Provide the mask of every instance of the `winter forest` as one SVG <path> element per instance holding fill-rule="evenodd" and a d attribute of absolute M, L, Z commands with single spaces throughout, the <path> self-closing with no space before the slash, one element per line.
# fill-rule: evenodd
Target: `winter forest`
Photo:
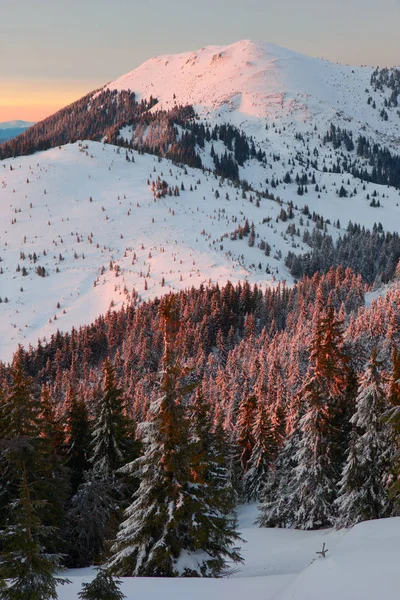
<path fill-rule="evenodd" d="M 400 161 L 392 133 L 398 128 L 399 69 L 371 69 L 366 73 L 331 64 L 330 93 L 354 75 L 364 126 L 340 109 L 312 90 L 303 65 L 304 88 L 290 101 L 267 88 L 248 97 L 221 99 L 213 86 L 213 108 L 194 99 L 192 75 L 168 89 L 163 69 L 178 73 L 191 68 L 196 79 L 203 77 L 202 52 L 214 69 L 263 66 L 271 52 L 286 60 L 288 51 L 242 41 L 214 54 L 215 48 L 150 62 L 150 76 L 138 70 L 86 96 L 0 146 L 1 192 L 10 204 L 12 237 L 0 239 L 0 310 L 12 315 L 12 336 L 32 280 L 36 289 L 50 280 L 67 289 L 63 273 L 75 263 L 95 299 L 110 276 L 115 294 L 123 287 L 123 303 L 110 294 L 108 310 L 71 328 L 56 327 L 61 315 L 50 318 L 53 333 L 33 344 L 16 343 L 12 360 L 0 362 L 0 598 L 7 600 L 56 600 L 76 570 L 97 569 L 79 590 L 79 600 L 123 600 L 122 578 L 219 579 L 237 576 L 246 563 L 246 550 L 238 515 L 255 506 L 252 528 L 308 533 L 329 531 L 331 543 L 359 523 L 400 517 L 400 240 L 396 223 L 400 184 Z M 62 213 L 59 187 L 67 187 L 79 171 L 98 193 L 85 197 L 85 208 L 75 189 L 67 213 Z M 177 203 L 184 207 L 179 217 L 202 251 L 172 239 L 166 224 L 178 212 Z M 128 240 L 118 247 L 114 230 L 99 242 L 110 221 L 127 220 L 133 212 L 133 222 L 116 236 Z M 55 227 L 46 239 L 34 210 L 54 210 L 46 228 Z M 161 253 L 162 282 L 155 284 L 152 259 Z M 71 244 L 87 244 L 70 262 L 67 234 Z M 136 268 L 141 290 L 124 280 Z M 19 236 L 25 219 L 37 236 Z M 158 249 L 139 238 L 139 222 Z M 112 202 L 103 190 L 107 176 L 112 183 Z M 205 249 L 213 268 L 200 270 Z M 173 266 L 185 260 L 190 261 L 190 273 Z M 339 207 L 333 220 L 323 211 L 329 206 Z M 78 232 L 71 222 L 76 213 L 83 226 Z M 139 80 L 137 95 L 130 87 L 130 77 Z M 58 230 L 61 212 L 66 244 Z M 189 219 L 199 225 L 196 235 L 188 226 Z M 268 116 L 256 113 L 267 102 Z M 183 285 L 172 286 L 173 273 Z M 358 211 L 365 221 L 353 221 Z"/>
<path fill-rule="evenodd" d="M 400 292 L 397 287 L 365 307 L 363 281 L 348 269 L 340 268 L 302 280 L 293 290 L 282 286 L 264 293 L 248 284 L 196 289 L 104 315 L 91 326 L 54 337 L 48 345 L 17 351 L 10 366 L 1 369 L 1 505 L 3 577 L 25 578 L 34 571 L 45 591 L 49 589 L 54 566 L 81 567 L 101 563 L 109 573 L 121 576 L 221 576 L 242 559 L 235 546 L 238 536 L 232 511 L 239 502 L 258 501 L 260 526 L 311 529 L 352 526 L 360 521 L 398 515 L 398 463 L 400 387 L 399 314 Z M 15 554 L 27 570 L 15 572 Z"/>

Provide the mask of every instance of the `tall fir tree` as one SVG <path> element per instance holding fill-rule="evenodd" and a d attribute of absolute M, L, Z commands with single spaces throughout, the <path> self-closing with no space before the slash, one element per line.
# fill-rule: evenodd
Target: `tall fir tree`
<path fill-rule="evenodd" d="M 294 455 L 295 465 L 292 470 L 287 487 L 289 493 L 288 504 L 291 508 L 292 514 L 287 515 L 287 521 L 291 526 L 304 529 L 314 529 L 332 525 L 335 521 L 335 507 L 334 503 L 343 460 L 342 439 L 338 416 L 342 410 L 346 387 L 347 362 L 342 349 L 343 340 L 342 323 L 335 313 L 333 306 L 330 302 L 326 310 L 322 310 L 316 315 L 310 354 L 310 365 L 300 395 L 303 406 L 303 415 L 299 422 L 300 435 L 296 440 L 298 444 Z"/>
<path fill-rule="evenodd" d="M 103 370 L 102 392 L 98 402 L 97 415 L 93 426 L 89 462 L 93 467 L 84 473 L 82 482 L 70 502 L 67 519 L 66 536 L 69 542 L 68 565 L 74 567 L 84 567 L 100 561 L 105 551 L 106 541 L 114 536 L 119 523 L 119 512 L 124 500 L 124 491 L 120 476 L 117 472 L 118 468 L 135 458 L 133 453 L 137 448 L 133 423 L 125 414 L 123 402 L 123 390 L 117 384 L 115 369 L 109 360 L 106 360 Z M 134 490 L 125 490 L 126 496 Z"/>
<path fill-rule="evenodd" d="M 69 502 L 65 526 L 64 537 L 66 541 L 68 553 L 67 566 L 73 568 L 82 568 L 101 562 L 106 549 L 107 540 L 114 535 L 119 523 L 121 499 L 121 492 L 117 482 L 110 478 L 104 478 L 90 471 L 84 474 L 84 480 Z"/>
<path fill-rule="evenodd" d="M 125 473 L 139 474 L 141 482 L 133 502 L 125 512 L 125 521 L 121 524 L 113 549 L 113 554 L 107 566 L 114 574 L 134 576 L 218 576 L 227 566 L 227 559 L 239 562 L 240 556 L 233 544 L 238 538 L 233 522 L 222 513 L 203 478 L 205 470 L 204 462 L 200 466 L 189 437 L 190 429 L 184 406 L 183 373 L 177 358 L 176 338 L 179 328 L 179 309 L 173 296 L 168 296 L 162 301 L 160 312 L 164 327 L 164 342 L 165 346 L 160 387 L 162 395 L 150 406 L 149 415 L 151 420 L 142 426 L 144 455 L 122 469 Z"/>
<path fill-rule="evenodd" d="M 244 477 L 244 493 L 246 501 L 253 501 L 260 500 L 272 465 L 276 457 L 277 445 L 270 417 L 267 410 L 265 403 L 261 403 L 258 408 L 253 427 L 253 432 L 254 446 L 248 464 L 248 470 Z"/>
<path fill-rule="evenodd" d="M 394 501 L 394 514 L 398 515 L 400 512 L 400 349 L 395 346 L 392 353 L 392 366 L 389 385 L 388 402 L 389 400 L 389 408 L 386 419 L 391 428 L 393 433 L 395 450 L 394 456 L 393 475 L 393 480 L 390 487 L 390 494 Z"/>
<path fill-rule="evenodd" d="M 337 527 L 346 527 L 356 524 L 361 521 L 379 518 L 390 515 L 390 504 L 387 490 L 389 481 L 393 447 L 390 433 L 390 429 L 384 419 L 388 406 L 382 378 L 382 365 L 377 356 L 377 349 L 374 348 L 365 372 L 361 380 L 356 401 L 356 410 L 351 420 L 354 428 L 347 459 L 340 483 L 340 492 L 336 502 L 338 509 Z"/>
<path fill-rule="evenodd" d="M 48 459 L 51 450 L 44 435 L 45 431 L 40 415 L 40 405 L 33 393 L 33 382 L 24 371 L 24 350 L 20 347 L 14 356 L 10 376 L 11 381 L 0 410 L 0 426 L 2 433 L 1 452 L 0 456 L 2 477 L 2 486 L 6 491 L 4 496 L 7 500 L 0 535 L 1 544 L 0 563 L 0 579 L 7 580 L 7 588 L 1 592 L 3 600 L 49 600 L 57 598 L 56 587 L 66 581 L 55 576 L 56 571 L 61 569 L 62 556 L 50 550 L 56 530 L 50 523 L 57 505 L 55 488 L 52 484 L 52 463 Z"/>
<path fill-rule="evenodd" d="M 97 409 L 97 416 L 93 428 L 92 437 L 90 462 L 93 466 L 94 472 L 106 477 L 112 475 L 124 464 L 133 459 L 132 452 L 136 446 L 135 441 L 135 433 L 133 423 L 126 415 L 123 400 L 123 389 L 118 386 L 115 369 L 110 361 L 106 360 L 103 370 L 102 394 Z"/>
<path fill-rule="evenodd" d="M 293 516 L 296 512 L 298 508 L 297 500 L 293 492 L 293 471 L 297 464 L 295 457 L 301 435 L 299 424 L 302 417 L 301 412 L 295 418 L 292 431 L 285 440 L 279 451 L 276 459 L 270 470 L 261 490 L 260 506 L 259 507 L 260 514 L 257 520 L 258 524 L 262 527 L 285 527 L 290 526 L 293 520 Z"/>

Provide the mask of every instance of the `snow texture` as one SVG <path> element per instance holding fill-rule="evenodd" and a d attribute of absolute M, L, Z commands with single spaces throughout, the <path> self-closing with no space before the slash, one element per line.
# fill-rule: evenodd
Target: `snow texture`
<path fill-rule="evenodd" d="M 134 163 L 125 159 L 125 150 L 95 142 L 76 143 L 28 156 L 7 159 L 0 164 L 0 291 L 0 308 L 0 360 L 10 360 L 19 343 L 36 346 L 38 339 L 47 340 L 57 332 L 88 324 L 111 307 L 119 308 L 131 300 L 134 287 L 142 300 L 209 282 L 223 285 L 228 280 L 273 285 L 279 280 L 293 281 L 283 263 L 288 252 L 303 253 L 309 249 L 302 241 L 303 230 L 313 228 L 313 222 L 301 224 L 301 208 L 305 205 L 333 223 L 340 219 L 342 230 L 328 224 L 327 231 L 336 240 L 350 221 L 372 228 L 379 221 L 387 231 L 400 230 L 399 190 L 364 182 L 351 176 L 321 171 L 322 163 L 332 169 L 340 152 L 354 160 L 356 154 L 320 141 L 332 123 L 357 135 L 362 133 L 398 153 L 400 120 L 394 108 L 387 108 L 387 122 L 366 102 L 369 94 L 379 109 L 385 94 L 370 87 L 371 68 L 340 65 L 298 54 L 271 44 L 243 40 L 227 47 L 209 46 L 198 51 L 154 58 L 107 86 L 113 90 L 133 89 L 138 99 L 156 97 L 159 101 L 152 111 L 192 103 L 200 119 L 208 124 L 231 123 L 245 132 L 266 155 L 266 164 L 250 158 L 239 169 L 240 179 L 245 179 L 258 191 L 272 190 L 283 202 L 284 209 L 291 200 L 298 206 L 291 221 L 301 237 L 286 233 L 287 223 L 276 221 L 282 207 L 279 203 L 262 198 L 259 207 L 229 182 L 222 183 L 210 173 L 176 167 L 171 162 L 133 152 Z M 319 168 L 315 174 L 320 193 L 311 184 L 305 196 L 297 196 L 297 183 L 281 183 L 295 160 L 294 175 L 302 168 L 297 156 L 307 159 L 309 146 L 311 159 L 317 150 Z M 180 195 L 154 201 L 151 183 L 159 177 L 180 190 Z M 255 225 L 255 245 L 249 248 L 247 239 L 231 241 L 230 234 L 247 220 Z M 212 170 L 211 142 L 205 142 L 205 149 L 198 149 L 204 166 Z M 349 192 L 358 192 L 351 197 L 340 198 L 337 193 L 343 182 Z M 368 197 L 378 192 L 381 208 L 371 207 Z M 272 247 L 268 257 L 257 246 L 262 239 Z M 37 266 L 44 267 L 49 277 L 40 277 L 35 271 Z M 126 126 L 119 134 L 129 139 L 133 132 Z M 226 151 L 221 141 L 216 141 L 215 152 Z M 265 182 L 280 181 L 276 190 Z M 28 258 L 36 253 L 37 263 Z"/>
<path fill-rule="evenodd" d="M 241 550 L 246 562 L 231 577 L 223 579 L 125 578 L 121 588 L 128 600 L 143 599 L 186 600 L 189 596 L 193 600 L 219 600 L 224 597 L 233 600 L 242 600 L 247 597 L 253 600 L 349 600 L 395 600 L 398 596 L 397 568 L 400 556 L 398 541 L 400 533 L 400 518 L 383 519 L 359 524 L 352 529 L 339 531 L 331 530 L 307 531 L 259 528 L 254 525 L 257 514 L 257 505 L 246 505 L 239 508 L 240 533 L 246 541 Z M 95 575 L 94 569 L 72 570 L 65 574 L 73 583 L 59 588 L 59 600 L 76 600 L 82 583 L 90 581 Z M 323 542 L 329 550 L 325 559 L 315 554 L 322 549 Z"/>

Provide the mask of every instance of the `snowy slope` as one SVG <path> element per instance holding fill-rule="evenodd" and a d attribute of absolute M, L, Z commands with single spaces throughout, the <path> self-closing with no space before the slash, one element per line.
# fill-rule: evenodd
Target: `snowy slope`
<path fill-rule="evenodd" d="M 122 589 L 129 600 L 139 598 L 149 600 L 162 598 L 166 600 L 203 600 L 205 596 L 209 600 L 242 600 L 247 597 L 256 600 L 342 600 L 394 600 L 397 596 L 397 566 L 400 556 L 398 541 L 400 533 L 400 518 L 396 518 L 362 523 L 348 531 L 344 530 L 299 531 L 293 530 L 258 528 L 254 525 L 258 508 L 254 505 L 239 507 L 239 522 L 241 534 L 246 541 L 242 548 L 245 563 L 231 577 L 217 580 L 207 579 L 164 579 L 140 578 L 124 579 Z M 59 589 L 59 600 L 76 600 L 81 584 L 92 580 L 93 570 L 70 570 L 67 575 L 73 583 Z M 320 558 L 315 554 L 321 549 L 324 541 L 328 550 L 327 558 Z"/>
<path fill-rule="evenodd" d="M 299 575 L 282 591 L 276 595 L 276 600 L 319 600 L 323 598 L 327 600 L 350 599 L 359 600 L 393 600 L 398 597 L 397 571 L 400 557 L 400 552 L 398 543 L 400 532 L 400 518 L 392 518 L 361 523 L 349 531 L 337 547 L 333 548 L 325 560 L 317 560 Z"/>
<path fill-rule="evenodd" d="M 361 126 L 368 132 L 379 133 L 382 137 L 399 141 L 400 131 L 400 119 L 383 121 L 367 102 L 366 89 L 370 88 L 370 79 L 373 69 L 368 67 L 352 67 L 306 56 L 269 43 L 242 40 L 228 46 L 208 46 L 197 51 L 152 58 L 133 71 L 108 84 L 107 89 L 135 91 L 139 99 L 157 98 L 160 102 L 153 110 L 170 109 L 175 105 L 193 104 L 200 117 L 211 121 L 216 120 L 229 121 L 246 128 L 252 124 L 258 126 L 260 120 L 276 121 L 284 125 L 293 123 L 304 128 L 311 122 L 327 129 L 332 119 L 355 131 Z M 369 89 L 369 94 L 378 101 L 381 93 Z"/>
<path fill-rule="evenodd" d="M 222 183 L 212 174 L 174 166 L 170 161 L 134 152 L 130 155 L 136 162 L 127 162 L 124 150 L 94 142 L 74 144 L 30 156 L 3 161 L 0 171 L 0 273 L 0 312 L 0 360 L 9 360 L 19 343 L 36 345 L 38 338 L 47 339 L 59 329 L 63 331 L 89 323 L 113 305 L 117 308 L 131 301 L 133 288 L 145 300 L 172 291 L 209 283 L 239 282 L 246 278 L 252 283 L 274 286 L 277 280 L 293 281 L 282 263 L 289 250 L 303 254 L 309 248 L 301 242 L 304 230 L 313 228 L 296 209 L 293 221 L 301 237 L 286 234 L 288 222 L 276 221 L 282 207 L 278 202 L 262 199 L 259 207 L 228 181 Z M 383 188 L 385 194 L 384 209 L 370 208 L 361 191 L 361 181 L 355 183 L 360 191 L 354 198 L 339 198 L 334 192 L 342 179 L 340 175 L 320 174 L 328 189 L 319 200 L 317 193 L 311 191 L 303 200 L 298 197 L 293 186 L 288 186 L 282 196 L 284 204 L 291 200 L 301 207 L 304 203 L 333 221 L 339 217 L 344 228 L 350 220 L 372 226 L 377 217 L 388 230 L 400 229 L 400 210 L 397 204 L 397 192 Z M 159 177 L 180 188 L 180 195 L 154 200 L 151 183 Z M 254 247 L 248 247 L 248 238 L 231 241 L 230 234 L 247 219 L 255 225 L 256 238 Z M 268 257 L 256 245 L 264 239 L 272 246 Z M 328 232 L 336 237 L 344 231 L 328 225 Z M 49 276 L 41 277 L 35 272 L 38 266 L 44 267 Z M 368 184 L 369 193 L 382 187 Z"/>
<path fill-rule="evenodd" d="M 228 121 L 242 129 L 265 154 L 265 160 L 248 159 L 239 169 L 239 178 L 248 182 L 255 191 L 244 194 L 230 182 L 219 180 L 209 172 L 174 166 L 170 161 L 132 152 L 135 163 L 125 160 L 125 150 L 95 142 L 85 142 L 0 162 L 0 299 L 0 360 L 9 360 L 18 343 L 36 345 L 38 338 L 47 339 L 59 329 L 65 331 L 91 322 L 100 314 L 131 301 L 134 288 L 142 300 L 203 283 L 247 280 L 262 285 L 274 285 L 278 279 L 293 282 L 283 262 L 288 252 L 303 253 L 310 249 L 301 242 L 304 229 L 312 230 L 314 223 L 300 217 L 303 205 L 334 223 L 340 218 L 341 230 L 328 224 L 327 230 L 336 240 L 350 221 L 371 227 L 380 221 L 386 231 L 400 231 L 400 190 L 365 182 L 350 175 L 326 172 L 334 168 L 339 154 L 354 160 L 354 153 L 321 142 L 332 121 L 356 134 L 360 132 L 398 150 L 400 118 L 394 108 L 388 108 L 388 121 L 379 118 L 379 111 L 366 102 L 369 94 L 380 108 L 384 94 L 368 88 L 372 69 L 342 66 L 309 57 L 269 44 L 244 40 L 226 47 L 214 46 L 183 54 L 157 57 L 107 86 L 114 90 L 133 90 L 139 98 L 157 97 L 159 101 L 152 111 L 192 102 L 200 118 L 211 126 Z M 154 202 L 151 184 L 160 177 L 173 188 L 178 185 L 180 196 L 168 196 Z M 232 232 L 247 221 L 255 224 L 255 247 L 248 247 L 248 238 L 230 240 Z M 204 148 L 197 148 L 205 168 L 212 171 L 211 142 L 206 140 Z M 278 219 L 282 207 L 287 209 L 288 202 L 295 203 L 294 219 L 285 223 Z M 298 196 L 295 176 L 307 174 L 309 183 L 303 196 Z M 262 199 L 257 207 L 255 192 L 273 192 L 277 201 Z M 214 142 L 214 150 L 221 156 L 227 149 L 220 140 Z M 271 246 L 270 257 L 257 247 L 262 240 Z M 128 125 L 119 133 L 129 141 L 133 131 Z M 340 199 L 337 191 L 344 184 L 349 196 Z M 35 273 L 39 265 L 50 276 L 42 278 Z M 370 207 L 370 198 L 376 195 L 380 208 Z M 295 226 L 297 236 L 287 232 L 288 225 Z M 312 168 L 309 164 L 317 156 L 318 167 Z M 292 182 L 283 183 L 289 171 Z M 318 189 L 310 183 L 314 176 Z"/>
<path fill-rule="evenodd" d="M 0 359 L 9 360 L 18 343 L 36 345 L 38 338 L 49 337 L 59 329 L 66 331 L 91 322 L 113 304 L 116 308 L 132 300 L 133 287 L 145 299 L 195 285 L 248 279 L 252 282 L 271 282 L 274 272 L 279 278 L 287 276 L 281 260 L 266 256 L 257 248 L 249 248 L 246 240 L 232 242 L 226 238 L 244 219 L 245 214 L 257 223 L 267 216 L 275 219 L 281 208 L 276 202 L 267 202 L 258 209 L 228 183 L 220 187 L 214 176 L 175 167 L 168 160 L 159 162 L 155 157 L 133 153 L 135 163 L 126 161 L 124 152 L 119 153 L 115 147 L 91 142 L 84 146 L 76 144 L 26 157 L 4 161 L 0 174 L 0 266 L 3 272 L 0 276 L 0 329 L 1 336 Z M 154 200 L 151 184 L 158 176 L 180 189 L 180 195 Z M 279 234 L 284 228 L 282 223 L 272 230 L 266 223 L 263 228 L 272 245 L 286 253 L 291 244 Z M 41 277 L 35 272 L 38 266 L 44 267 L 49 276 Z M 221 197 L 217 201 L 213 191 L 218 188 Z M 271 271 L 269 276 L 264 272 L 268 265 Z"/>

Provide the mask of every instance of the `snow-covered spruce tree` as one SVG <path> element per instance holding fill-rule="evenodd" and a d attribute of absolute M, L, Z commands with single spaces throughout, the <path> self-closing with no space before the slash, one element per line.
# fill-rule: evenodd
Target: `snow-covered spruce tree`
<path fill-rule="evenodd" d="M 92 433 L 91 454 L 89 461 L 93 468 L 84 474 L 84 479 L 71 500 L 68 512 L 66 537 L 69 541 L 69 566 L 84 567 L 100 560 L 105 548 L 106 539 L 114 535 L 117 527 L 120 507 L 123 500 L 123 492 L 120 475 L 116 473 L 119 467 L 132 460 L 135 447 L 133 422 L 125 415 L 122 398 L 123 390 L 117 386 L 115 370 L 112 364 L 107 359 L 103 371 L 102 393 L 98 404 L 97 415 Z"/>
<path fill-rule="evenodd" d="M 118 387 L 115 369 L 109 360 L 106 360 L 103 370 L 102 394 L 97 409 L 97 415 L 92 434 L 91 451 L 90 461 L 93 466 L 93 471 L 101 476 L 106 477 L 114 474 L 118 468 L 133 458 L 129 454 L 129 450 L 133 451 L 135 434 L 133 423 L 126 415 L 124 408 L 122 388 Z"/>
<path fill-rule="evenodd" d="M 279 451 L 277 458 L 269 472 L 261 491 L 261 500 L 259 508 L 260 513 L 257 522 L 261 527 L 283 527 L 290 526 L 293 520 L 293 516 L 296 512 L 298 508 L 297 501 L 293 493 L 293 473 L 294 469 L 297 464 L 295 458 L 301 435 L 299 425 L 302 415 L 298 414 L 294 422 L 292 431 L 287 437 Z"/>
<path fill-rule="evenodd" d="M 217 429 L 216 433 L 212 433 L 210 426 L 210 408 L 201 391 L 197 388 L 190 406 L 190 433 L 192 446 L 191 457 L 192 468 L 197 474 L 197 478 L 202 481 L 204 502 L 208 503 L 212 502 L 221 514 L 221 518 L 213 521 L 203 517 L 203 524 L 204 534 L 211 535 L 208 530 L 210 526 L 214 528 L 219 525 L 224 536 L 228 524 L 233 529 L 236 523 L 232 515 L 235 504 L 234 494 L 230 482 L 225 462 L 224 451 L 226 447 L 224 432 Z"/>
<path fill-rule="evenodd" d="M 395 347 L 392 354 L 392 368 L 389 385 L 389 392 L 388 396 L 389 404 L 389 409 L 385 420 L 390 426 L 393 433 L 395 450 L 393 460 L 393 481 L 390 487 L 390 495 L 393 499 L 395 504 L 394 509 L 394 514 L 398 515 L 400 511 L 400 352 L 399 348 Z"/>
<path fill-rule="evenodd" d="M 248 470 L 244 477 L 244 495 L 247 501 L 255 501 L 261 498 L 263 488 L 266 484 L 271 467 L 276 457 L 277 446 L 271 421 L 265 403 L 261 403 L 258 408 L 253 428 L 253 432 L 254 446 L 248 464 Z"/>
<path fill-rule="evenodd" d="M 84 472 L 91 468 L 88 460 L 91 437 L 88 412 L 83 398 L 79 397 L 78 391 L 75 388 L 75 383 L 71 382 L 68 386 L 65 402 L 66 406 L 66 422 L 65 426 L 66 434 L 66 444 L 65 451 L 68 459 L 67 464 L 71 471 L 71 486 L 74 493 L 82 481 Z"/>
<path fill-rule="evenodd" d="M 121 581 L 113 576 L 105 570 L 100 568 L 95 578 L 89 583 L 84 583 L 82 586 L 82 590 L 78 595 L 81 600 L 122 600 L 126 598 L 120 589 Z"/>
<path fill-rule="evenodd" d="M 23 459 L 24 454 L 27 458 L 32 451 L 32 447 L 24 440 L 19 440 L 20 443 L 14 445 L 11 452 L 18 454 L 18 458 L 12 457 L 13 466 L 22 469 L 22 478 L 21 483 L 17 490 L 17 496 L 9 510 L 9 519 L 7 525 L 0 533 L 0 540 L 2 547 L 2 552 L 0 558 L 0 578 L 8 580 L 8 587 L 0 593 L 3 600 L 50 600 L 58 598 L 56 589 L 58 584 L 64 584 L 69 582 L 55 576 L 55 572 L 60 570 L 62 557 L 58 554 L 51 554 L 45 550 L 46 543 L 54 533 L 54 528 L 42 524 L 41 517 L 42 500 L 33 500 L 33 484 L 28 481 L 28 462 Z"/>
<path fill-rule="evenodd" d="M 184 406 L 184 391 L 181 387 L 183 374 L 177 353 L 176 337 L 179 327 L 179 316 L 176 298 L 168 296 L 161 301 L 160 312 L 164 327 L 164 353 L 160 386 L 161 396 L 150 405 L 149 416 L 150 420 L 141 427 L 143 435 L 143 456 L 121 469 L 126 473 L 140 477 L 140 486 L 134 496 L 134 501 L 125 512 L 125 519 L 121 525 L 107 567 L 112 573 L 122 576 L 220 576 L 227 566 L 227 559 L 236 562 L 240 560 L 239 552 L 233 546 L 238 537 L 232 523 L 220 510 L 212 490 L 203 479 L 204 465 L 198 468 L 193 445 L 189 437 L 189 425 Z"/>
<path fill-rule="evenodd" d="M 106 540 L 114 534 L 118 524 L 120 499 L 118 495 L 120 491 L 118 483 L 110 478 L 104 478 L 90 471 L 85 473 L 83 481 L 69 503 L 64 536 L 68 545 L 68 554 L 67 567 L 80 568 L 99 563 L 105 550 Z"/>
<path fill-rule="evenodd" d="M 330 526 L 335 522 L 335 514 L 336 508 L 334 504 L 343 461 L 342 451 L 340 446 L 342 439 L 341 432 L 338 426 L 338 415 L 341 410 L 346 384 L 346 362 L 342 350 L 342 332 L 341 323 L 335 315 L 333 307 L 329 305 L 326 311 L 317 318 L 311 345 L 310 366 L 301 393 L 301 400 L 304 405 L 304 414 L 299 422 L 300 436 L 299 443 L 295 456 L 296 465 L 291 473 L 289 504 L 296 509 L 289 520 L 290 525 L 302 529 L 312 529 Z"/>
<path fill-rule="evenodd" d="M 377 356 L 377 351 L 375 347 L 360 383 L 356 403 L 356 411 L 351 420 L 354 428 L 347 459 L 340 483 L 340 492 L 336 502 L 338 510 L 337 527 L 348 527 L 362 521 L 384 517 L 390 515 L 390 503 L 387 490 L 390 472 L 393 447 L 390 428 L 383 418 L 388 406 L 381 373 L 382 365 Z"/>
<path fill-rule="evenodd" d="M 1 551 L 0 558 L 0 579 L 7 580 L 7 588 L 2 591 L 1 596 L 4 600 L 48 600 L 57 598 L 56 588 L 58 583 L 66 583 L 54 575 L 61 567 L 61 555 L 49 551 L 55 534 L 55 528 L 48 524 L 54 505 L 56 494 L 52 482 L 51 461 L 47 461 L 49 450 L 42 422 L 39 417 L 39 404 L 32 391 L 32 381 L 24 371 L 24 352 L 20 346 L 14 357 L 11 369 L 11 381 L 0 408 L 0 427 L 2 436 L 0 460 L 3 497 L 6 501 L 1 525 L 0 538 Z"/>

